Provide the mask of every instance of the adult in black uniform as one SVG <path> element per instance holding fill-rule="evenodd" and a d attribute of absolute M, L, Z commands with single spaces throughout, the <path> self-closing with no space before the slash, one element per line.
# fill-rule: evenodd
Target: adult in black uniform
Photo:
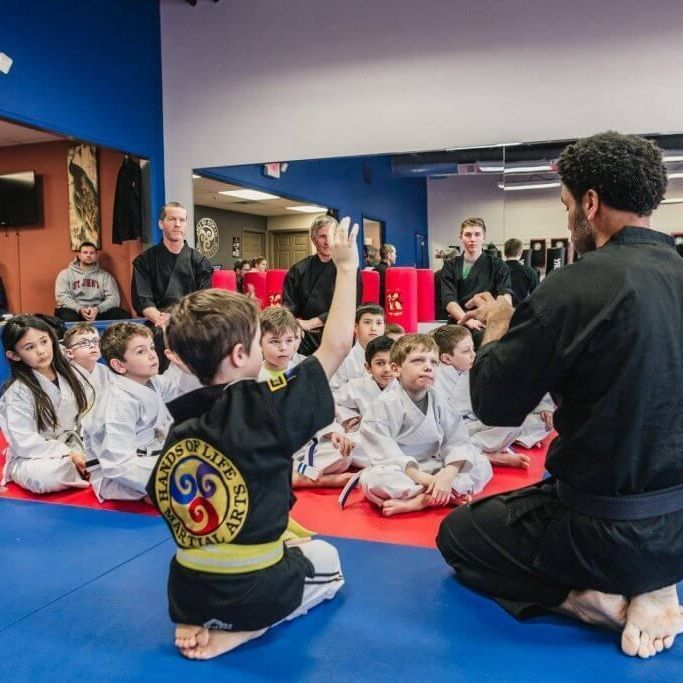
<path fill-rule="evenodd" d="M 284 306 L 290 309 L 300 323 L 305 333 L 299 352 L 304 355 L 310 355 L 318 348 L 331 303 L 336 276 L 336 267 L 331 258 L 329 239 L 330 230 L 338 225 L 334 217 L 326 215 L 315 218 L 311 227 L 311 239 L 317 253 L 303 259 L 290 268 L 285 278 L 283 290 Z M 357 306 L 362 300 L 362 283 L 359 269 L 357 279 Z"/>
<path fill-rule="evenodd" d="M 540 282 L 538 273 L 532 268 L 521 262 L 523 250 L 521 241 L 515 238 L 511 238 L 505 242 L 504 247 L 505 262 L 510 272 L 511 284 L 513 292 L 513 297 L 512 304 L 516 307 L 534 291 Z"/>
<path fill-rule="evenodd" d="M 213 269 L 207 258 L 194 249 L 188 246 L 185 240 L 187 221 L 187 211 L 179 202 L 169 202 L 162 207 L 159 219 L 159 226 L 162 232 L 162 242 L 146 250 L 133 260 L 132 293 L 133 306 L 155 329 L 155 343 L 158 349 L 163 348 L 163 332 L 168 320 L 167 309 L 187 294 L 210 287 Z M 160 352 L 160 368 L 167 366 L 167 361 Z"/>
<path fill-rule="evenodd" d="M 379 304 L 383 309 L 386 306 L 385 291 L 386 293 L 385 284 L 386 271 L 395 264 L 397 257 L 397 251 L 395 246 L 391 244 L 383 244 L 379 249 L 380 261 L 373 269 L 379 273 L 380 282 L 379 293 Z"/>
<path fill-rule="evenodd" d="M 441 295 L 442 303 L 451 320 L 459 324 L 463 323 L 473 331 L 483 329 L 483 324 L 475 318 L 469 318 L 463 321 L 466 311 L 466 304 L 477 293 L 488 292 L 494 296 L 504 295 L 511 304 L 512 298 L 512 291 L 509 271 L 505 263 L 497 256 L 483 252 L 483 243 L 486 236 L 486 227 L 483 219 L 476 217 L 466 218 L 461 225 L 460 236 L 464 250 L 462 254 L 444 263 L 441 275 Z"/>
<path fill-rule="evenodd" d="M 514 312 L 506 300 L 480 295 L 473 315 L 486 324 L 484 342 L 471 371 L 472 404 L 478 417 L 488 424 L 517 425 L 549 390 L 558 406 L 554 420 L 559 435 L 551 445 L 546 466 L 554 478 L 519 491 L 493 496 L 452 512 L 443 522 L 436 542 L 462 582 L 489 595 L 519 619 L 548 609 L 566 613 L 583 621 L 621 630 L 623 652 L 646 658 L 670 646 L 683 625 L 675 585 L 683 576 L 683 410 L 683 263 L 674 250 L 672 237 L 649 228 L 649 216 L 663 198 L 668 178 L 659 149 L 644 139 L 611 132 L 592 136 L 566 148 L 559 161 L 562 201 L 568 210 L 568 227 L 582 261 L 551 273 Z"/>

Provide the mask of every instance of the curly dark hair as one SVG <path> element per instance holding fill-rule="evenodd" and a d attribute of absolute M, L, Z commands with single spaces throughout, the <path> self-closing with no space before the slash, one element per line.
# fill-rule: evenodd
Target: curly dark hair
<path fill-rule="evenodd" d="M 559 158 L 558 167 L 560 179 L 578 202 L 590 188 L 595 190 L 602 201 L 614 209 L 626 211 L 648 217 L 663 199 L 667 185 L 667 175 L 661 151 L 654 143 L 635 135 L 626 135 L 613 131 L 607 131 L 580 140 L 566 147 Z"/>

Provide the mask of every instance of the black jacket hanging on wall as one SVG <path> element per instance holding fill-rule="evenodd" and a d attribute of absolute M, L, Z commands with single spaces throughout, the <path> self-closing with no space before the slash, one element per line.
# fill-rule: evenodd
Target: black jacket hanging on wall
<path fill-rule="evenodd" d="M 142 181 L 140 164 L 130 156 L 126 155 L 119 171 L 117 178 L 113 212 L 113 243 L 120 244 L 127 240 L 141 239 L 142 235 L 142 212 L 141 193 Z"/>

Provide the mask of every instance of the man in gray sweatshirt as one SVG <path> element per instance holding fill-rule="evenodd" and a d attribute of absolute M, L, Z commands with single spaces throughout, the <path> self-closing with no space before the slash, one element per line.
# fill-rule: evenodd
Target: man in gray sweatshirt
<path fill-rule="evenodd" d="M 130 318 L 129 313 L 120 307 L 120 298 L 117 284 L 111 274 L 101 269 L 97 262 L 97 246 L 90 242 L 83 242 L 74 261 L 58 274 L 55 285 L 55 294 L 56 304 L 55 315 L 66 322 L 102 320 L 117 320 Z"/>

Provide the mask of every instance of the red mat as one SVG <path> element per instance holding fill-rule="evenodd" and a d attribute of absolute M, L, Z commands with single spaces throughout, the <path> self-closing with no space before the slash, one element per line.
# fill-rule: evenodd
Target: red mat
<path fill-rule="evenodd" d="M 336 489 L 310 489 L 297 491 L 297 502 L 291 515 L 301 524 L 323 535 L 424 547 L 435 547 L 435 538 L 440 522 L 451 508 L 438 508 L 386 518 L 382 516 L 377 507 L 365 500 L 358 488 L 352 493 L 343 511 L 336 502 L 340 492 Z M 158 515 L 157 511 L 147 504 L 136 501 L 108 501 L 100 504 L 91 489 L 72 489 L 52 494 L 36 495 L 22 489 L 13 482 L 4 487 L 0 487 L 0 498 L 29 500 L 47 503 L 153 515 Z M 494 467 L 494 477 L 479 497 L 523 487 L 539 481 L 543 475 L 547 447 L 553 435 L 543 441 L 542 448 L 528 450 L 516 449 L 531 456 L 531 466 L 527 471 L 516 468 Z M 0 431 L 0 454 L 4 451 L 6 443 Z M 0 455 L 0 469 L 4 464 L 4 456 Z"/>

